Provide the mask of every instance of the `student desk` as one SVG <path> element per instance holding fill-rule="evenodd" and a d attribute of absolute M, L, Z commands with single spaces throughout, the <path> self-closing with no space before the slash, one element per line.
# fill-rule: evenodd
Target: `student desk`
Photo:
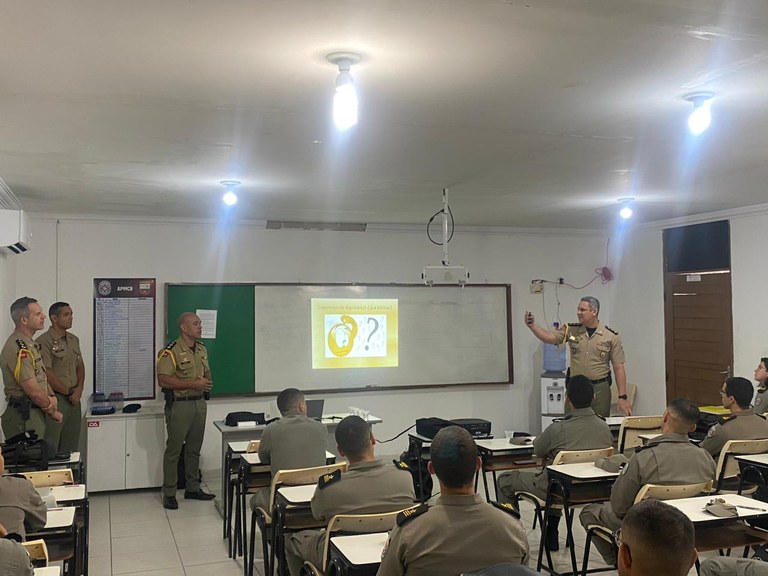
<path fill-rule="evenodd" d="M 73 477 L 75 482 L 85 483 L 85 469 L 80 452 L 72 452 L 69 458 L 56 460 L 56 459 L 49 460 L 48 467 L 49 470 L 69 468 L 73 470 Z M 12 465 L 9 459 L 6 463 L 6 473 L 11 473 L 15 474 L 19 473 L 37 471 L 40 467 L 25 465 Z"/>
<path fill-rule="evenodd" d="M 523 468 L 530 468 L 538 466 L 536 460 L 533 456 L 533 443 L 534 437 L 530 437 L 530 443 L 519 445 L 511 444 L 507 438 L 476 440 L 482 463 L 482 474 L 485 492 L 486 500 L 491 501 L 486 474 L 491 471 L 495 494 L 497 490 L 497 471 L 502 471 Z"/>
<path fill-rule="evenodd" d="M 234 462 L 237 458 L 238 451 L 230 448 L 230 444 L 240 446 L 244 446 L 240 452 L 244 452 L 250 440 L 260 440 L 266 425 L 235 427 L 226 426 L 224 420 L 217 420 L 212 423 L 221 435 L 221 454 L 222 470 L 220 498 L 225 498 L 227 493 L 227 485 L 229 475 L 236 472 L 236 466 Z M 333 434 L 337 425 L 349 413 L 327 414 L 320 421 L 325 424 L 330 434 Z M 372 425 L 382 423 L 383 419 L 369 414 L 367 421 Z M 220 513 L 225 516 L 226 506 L 216 499 L 216 506 Z M 335 447 L 335 441 L 331 446 Z"/>
<path fill-rule="evenodd" d="M 78 530 L 81 530 L 81 541 L 77 548 L 81 550 L 80 559 L 83 563 L 83 573 L 87 576 L 88 570 L 87 562 L 88 554 L 89 530 L 89 503 L 85 484 L 76 484 L 72 485 L 65 485 L 50 487 L 36 487 L 35 489 L 42 498 L 52 494 L 58 505 L 74 506 L 77 515 L 76 522 Z"/>
<path fill-rule="evenodd" d="M 553 575 L 559 574 L 554 570 L 550 551 L 546 549 L 547 560 L 548 566 L 543 566 L 543 556 L 545 548 L 547 525 L 553 501 L 557 498 L 562 500 L 567 532 L 567 543 L 569 544 L 573 575 L 578 574 L 576 557 L 572 534 L 572 514 L 570 504 L 582 504 L 602 502 L 610 499 L 611 488 L 619 473 L 608 472 L 599 468 L 592 462 L 546 466 L 549 483 L 543 521 L 541 528 L 541 539 L 536 570 L 540 572 L 544 570 Z"/>
<path fill-rule="evenodd" d="M 81 572 L 77 569 L 82 566 L 82 573 L 87 575 L 87 559 L 82 557 L 81 533 L 75 522 L 76 507 L 63 507 L 59 508 L 52 508 L 47 510 L 47 522 L 41 530 L 27 535 L 27 540 L 33 540 L 39 538 L 43 539 L 51 552 L 58 548 L 57 544 L 63 543 L 67 548 L 70 541 L 72 544 L 72 558 L 64 561 L 64 570 L 66 574 L 74 576 Z"/>
<path fill-rule="evenodd" d="M 278 575 L 287 576 L 287 568 L 284 555 L 285 535 L 288 530 L 292 531 L 316 528 L 322 528 L 327 526 L 327 522 L 318 521 L 313 517 L 310 506 L 311 500 L 318 484 L 307 485 L 285 486 L 278 488 L 275 497 L 275 515 L 273 519 L 273 530 L 274 540 L 273 544 L 276 556 L 279 560 L 278 565 Z"/>
<path fill-rule="evenodd" d="M 758 483 L 763 487 L 767 487 L 766 480 L 768 476 L 768 454 L 750 454 L 748 455 L 734 455 L 739 467 L 740 472 L 740 476 L 738 493 L 741 493 L 745 480 L 750 474 L 754 476 L 758 479 Z"/>
<path fill-rule="evenodd" d="M 379 567 L 382 553 L 388 538 L 388 532 L 379 533 L 339 536 L 332 537 L 330 541 L 329 554 L 330 558 L 326 573 L 330 576 L 375 576 Z"/>
<path fill-rule="evenodd" d="M 61 576 L 61 569 L 57 566 L 50 566 L 48 567 L 34 568 L 33 571 L 34 576 Z"/>
<path fill-rule="evenodd" d="M 664 502 L 683 512 L 694 523 L 695 533 L 695 546 L 698 551 L 706 551 L 762 545 L 768 542 L 768 532 L 750 526 L 742 521 L 746 518 L 755 518 L 768 516 L 768 503 L 761 502 L 744 496 L 733 494 L 720 494 L 715 497 L 724 499 L 727 503 L 737 506 L 738 517 L 723 518 L 712 515 L 704 511 L 705 506 L 714 496 L 702 496 L 689 498 L 669 500 Z"/>
<path fill-rule="evenodd" d="M 620 431 L 621 424 L 623 423 L 625 416 L 610 416 L 605 418 L 605 420 L 608 425 L 612 435 L 614 443 L 618 443 L 618 439 Z"/>

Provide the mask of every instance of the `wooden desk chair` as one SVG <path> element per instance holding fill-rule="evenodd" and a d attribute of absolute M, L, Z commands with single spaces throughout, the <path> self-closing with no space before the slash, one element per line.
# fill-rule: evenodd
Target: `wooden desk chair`
<path fill-rule="evenodd" d="M 45 541 L 41 539 L 37 539 L 31 541 L 23 542 L 22 545 L 26 550 L 35 568 L 46 567 L 49 560 L 48 549 Z"/>
<path fill-rule="evenodd" d="M 558 452 L 552 462 L 552 465 L 557 465 L 573 463 L 592 462 L 596 461 L 598 458 L 611 456 L 614 451 L 614 447 L 601 448 L 603 449 L 563 451 Z M 517 491 L 512 495 L 516 498 L 525 500 L 533 504 L 535 514 L 532 529 L 535 529 L 537 521 L 542 527 L 543 517 L 543 512 L 546 502 L 533 493 L 525 491 Z M 553 504 L 554 509 L 560 509 L 563 507 L 559 504 Z"/>
<path fill-rule="evenodd" d="M 759 454 L 768 453 L 768 439 L 762 439 L 760 440 L 731 440 L 725 443 L 718 457 L 715 477 L 716 481 L 713 493 L 717 494 L 722 493 L 736 493 L 738 490 L 738 478 L 739 474 L 738 461 L 732 456 L 743 454 Z M 750 485 L 740 493 L 750 494 L 756 491 L 757 485 Z"/>
<path fill-rule="evenodd" d="M 347 462 L 315 467 L 287 470 L 278 470 L 271 480 L 269 502 L 267 509 L 258 506 L 251 514 L 250 539 L 248 549 L 248 557 L 244 556 L 244 576 L 253 576 L 253 562 L 255 547 L 255 532 L 257 525 L 261 534 L 263 556 L 266 576 L 271 576 L 277 555 L 273 519 L 275 508 L 275 497 L 278 489 L 284 486 L 313 485 L 317 483 L 319 478 L 325 474 L 330 474 L 337 470 L 346 471 L 347 467 Z M 243 511 L 243 527 L 245 523 L 246 511 Z M 273 546 L 268 546 L 271 540 Z"/>
<path fill-rule="evenodd" d="M 642 441 L 639 435 L 643 433 L 650 433 L 661 432 L 662 416 L 630 416 L 624 418 L 619 431 L 618 444 L 618 452 L 624 454 L 628 451 L 633 453 L 635 448 L 642 445 Z"/>
<path fill-rule="evenodd" d="M 695 497 L 712 492 L 713 483 L 711 480 L 703 483 L 680 485 L 669 485 L 645 484 L 637 494 L 634 500 L 634 504 L 646 499 L 667 500 Z M 600 525 L 588 525 L 586 532 L 585 550 L 582 567 L 582 576 L 586 576 L 588 572 L 588 563 L 591 544 L 594 537 L 598 537 L 613 545 L 614 541 L 614 532 L 607 527 Z M 612 570 L 615 568 L 611 567 L 605 570 Z M 603 570 L 592 570 L 594 572 Z"/>
<path fill-rule="evenodd" d="M 248 445 L 246 449 L 246 453 L 251 453 L 258 452 L 259 447 L 260 443 L 260 440 L 251 440 Z"/>
<path fill-rule="evenodd" d="M 310 562 L 305 562 L 300 573 L 305 576 L 323 576 L 327 573 L 330 553 L 330 541 L 332 537 L 340 533 L 349 534 L 361 534 L 383 532 L 387 532 L 394 527 L 397 516 L 402 510 L 392 512 L 377 514 L 347 515 L 337 515 L 331 518 L 326 528 L 323 546 L 323 557 L 321 567 L 316 567 Z"/>
<path fill-rule="evenodd" d="M 63 469 L 49 470 L 44 471 L 26 472 L 21 473 L 31 481 L 34 487 L 50 487 L 74 484 L 73 473 L 71 469 L 67 468 Z"/>

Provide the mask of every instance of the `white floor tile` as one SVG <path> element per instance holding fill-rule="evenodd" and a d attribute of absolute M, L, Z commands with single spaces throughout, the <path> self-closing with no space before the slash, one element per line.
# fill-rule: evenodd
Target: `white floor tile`
<path fill-rule="evenodd" d="M 112 511 L 110 520 L 112 526 L 125 523 L 160 521 L 166 521 L 167 517 L 165 509 L 158 504 L 152 507 L 130 508 L 119 509 Z"/>
<path fill-rule="evenodd" d="M 179 547 L 178 551 L 181 558 L 182 564 L 184 567 L 206 564 L 211 564 L 231 561 L 228 559 L 227 546 L 224 540 L 205 546 Z"/>
<path fill-rule="evenodd" d="M 93 556 L 89 554 L 89 576 L 112 576 L 112 572 L 111 555 L 99 556 Z"/>
<path fill-rule="evenodd" d="M 112 539 L 112 554 L 117 555 L 136 553 L 142 553 L 145 551 L 150 551 L 168 549 L 176 550 L 176 543 L 171 532 L 159 534 L 144 534 Z"/>
<path fill-rule="evenodd" d="M 242 576 L 243 570 L 241 563 L 228 560 L 225 562 L 194 566 L 188 566 L 184 568 L 186 576 Z M 257 567 L 260 573 L 260 567 Z"/>
<path fill-rule="evenodd" d="M 129 523 L 121 523 L 113 525 L 111 529 L 112 539 L 130 536 L 147 535 L 155 535 L 162 536 L 172 533 L 167 519 L 161 520 L 145 521 Z"/>
<path fill-rule="evenodd" d="M 110 508 L 112 512 L 119 510 L 157 507 L 162 509 L 162 497 L 159 489 L 137 490 L 110 493 Z"/>
<path fill-rule="evenodd" d="M 182 568 L 180 557 L 177 550 L 174 546 L 172 549 L 168 549 L 145 551 L 137 553 L 113 554 L 112 561 L 113 575 L 125 574 L 155 570 L 177 568 Z"/>

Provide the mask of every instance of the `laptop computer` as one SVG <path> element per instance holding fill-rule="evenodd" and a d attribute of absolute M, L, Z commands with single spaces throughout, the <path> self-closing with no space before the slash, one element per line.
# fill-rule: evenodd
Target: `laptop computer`
<path fill-rule="evenodd" d="M 306 400 L 307 412 L 308 417 L 319 421 L 322 419 L 324 404 L 324 399 L 315 399 L 311 400 Z"/>

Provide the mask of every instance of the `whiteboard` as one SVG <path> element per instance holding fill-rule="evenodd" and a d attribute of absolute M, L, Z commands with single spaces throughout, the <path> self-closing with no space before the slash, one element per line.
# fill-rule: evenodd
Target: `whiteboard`
<path fill-rule="evenodd" d="M 388 387 L 408 387 L 471 384 L 508 384 L 513 381 L 510 306 L 511 289 L 509 285 L 424 286 L 418 285 L 258 285 L 254 285 L 254 310 L 255 341 L 254 360 L 256 393 L 277 392 L 287 387 L 296 387 L 306 391 L 324 391 Z M 393 366 L 352 367 L 331 369 L 313 369 L 313 299 L 341 299 L 349 301 L 377 299 L 397 301 L 397 364 Z M 358 337 L 372 341 L 377 337 L 362 325 Z"/>

